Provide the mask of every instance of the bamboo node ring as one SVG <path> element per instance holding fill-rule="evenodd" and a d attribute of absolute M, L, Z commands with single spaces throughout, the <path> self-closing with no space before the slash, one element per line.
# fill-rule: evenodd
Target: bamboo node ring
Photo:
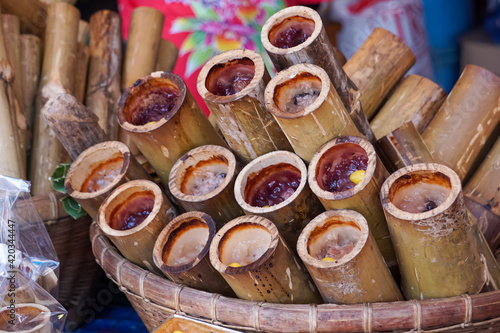
<path fill-rule="evenodd" d="M 316 304 L 312 304 L 310 305 L 309 316 L 309 331 L 313 333 L 317 333 L 318 331 L 318 311 L 317 306 Z"/>
<path fill-rule="evenodd" d="M 472 313 L 473 309 L 472 304 L 472 300 L 470 296 L 471 295 L 465 294 L 461 296 L 464 300 L 465 310 L 464 318 L 465 316 L 464 323 L 466 326 L 472 322 Z"/>
<path fill-rule="evenodd" d="M 254 303 L 252 314 L 253 325 L 257 331 L 258 332 L 260 332 L 261 331 L 260 326 L 260 310 L 264 302 L 259 302 L 255 304 Z"/>
<path fill-rule="evenodd" d="M 221 294 L 214 293 L 210 301 L 210 314 L 211 322 L 212 324 L 216 324 L 220 323 L 217 318 L 217 303 L 219 299 L 221 296 Z"/>
<path fill-rule="evenodd" d="M 175 309 L 176 313 L 180 314 L 184 314 L 183 313 L 180 308 L 180 295 L 182 290 L 184 289 L 185 285 L 178 284 L 176 288 L 175 293 L 174 301 Z"/>
<path fill-rule="evenodd" d="M 117 273 L 117 281 L 120 286 L 120 290 L 123 287 L 126 291 L 126 288 L 124 288 L 121 279 L 121 269 L 124 264 L 129 261 L 126 258 L 122 257 L 122 259 L 117 265 L 116 271 Z"/>
<path fill-rule="evenodd" d="M 372 331 L 372 308 L 371 303 L 364 303 L 363 306 L 363 328 L 364 332 L 371 333 Z"/>
<path fill-rule="evenodd" d="M 410 300 L 411 304 L 413 305 L 414 311 L 414 329 L 418 331 L 416 332 L 421 332 L 421 325 L 422 319 L 421 306 L 420 302 L 416 300 Z"/>
<path fill-rule="evenodd" d="M 145 269 L 141 275 L 140 274 L 139 281 L 139 294 L 144 300 L 144 301 L 148 302 L 150 301 L 146 298 L 144 290 L 144 283 L 146 278 L 151 272 L 146 270 Z"/>

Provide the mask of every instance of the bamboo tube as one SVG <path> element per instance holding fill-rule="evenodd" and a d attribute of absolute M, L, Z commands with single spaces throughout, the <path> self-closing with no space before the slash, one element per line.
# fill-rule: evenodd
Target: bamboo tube
<path fill-rule="evenodd" d="M 156 71 L 161 71 L 172 72 L 175 66 L 178 56 L 179 51 L 177 47 L 170 41 L 166 39 L 162 38 L 159 45 L 158 56 L 155 68 Z"/>
<path fill-rule="evenodd" d="M 387 168 L 392 172 L 409 165 L 421 163 L 433 163 L 434 159 L 428 149 L 419 133 L 415 127 L 413 122 L 409 121 L 395 130 L 381 138 L 378 143 L 384 155 L 384 161 L 388 162 Z"/>
<path fill-rule="evenodd" d="M 351 209 L 363 215 L 369 223 L 370 230 L 388 266 L 392 269 L 396 264 L 396 259 L 387 224 L 379 198 L 380 188 L 388 175 L 386 170 L 376 154 L 372 145 L 364 137 L 339 137 L 322 146 L 314 156 L 309 166 L 308 173 L 308 180 L 312 191 L 319 199 L 326 209 Z M 364 176 L 357 184 L 350 180 L 353 169 L 365 171 Z"/>
<path fill-rule="evenodd" d="M 382 302 L 403 300 L 402 295 L 389 270 L 371 234 L 366 219 L 360 214 L 351 210 L 330 210 L 319 215 L 310 222 L 302 232 L 297 243 L 297 252 L 307 268 L 326 303 L 349 304 L 372 302 Z"/>
<path fill-rule="evenodd" d="M 148 180 L 132 180 L 118 187 L 105 199 L 99 209 L 97 221 L 101 229 L 127 259 L 136 264 L 153 272 L 157 271 L 153 258 L 154 243 L 164 227 L 176 216 L 175 209 L 162 192 L 158 185 Z"/>
<path fill-rule="evenodd" d="M 89 43 L 89 36 L 90 32 L 89 23 L 80 19 L 79 24 L 78 33 L 77 58 L 76 72 L 75 76 L 74 85 L 73 92 L 74 90 L 74 95 L 82 104 L 85 97 L 85 91 L 87 84 L 87 75 L 89 63 L 90 56 Z"/>
<path fill-rule="evenodd" d="M 234 185 L 234 194 L 238 203 L 247 215 L 256 215 L 264 217 L 272 221 L 277 227 L 280 233 L 290 247 L 295 250 L 298 237 L 303 229 L 310 221 L 324 210 L 321 204 L 311 191 L 307 183 L 307 167 L 300 157 L 290 152 L 284 151 L 275 151 L 262 156 L 249 163 L 239 174 Z M 293 190 L 292 195 L 289 190 Z"/>
<path fill-rule="evenodd" d="M 446 165 L 454 170 L 459 176 L 462 181 L 467 179 L 469 171 L 474 169 L 473 164 L 480 160 L 486 153 L 485 144 L 493 133 L 500 119 L 500 78 L 492 73 L 481 67 L 473 65 L 467 65 L 448 97 L 422 135 L 423 139 L 437 163 Z"/>
<path fill-rule="evenodd" d="M 426 78 L 416 75 L 409 75 L 403 79 L 373 119 L 370 124 L 377 139 L 378 140 L 387 135 L 408 121 L 412 121 L 416 129 L 421 134 L 437 112 L 447 96 L 446 92 L 434 82 Z"/>
<path fill-rule="evenodd" d="M 135 143 L 154 168 L 164 185 L 168 187 L 170 171 L 177 160 L 188 151 L 196 147 L 206 144 L 226 145 L 216 132 L 188 90 L 183 80 L 176 74 L 164 72 L 155 72 L 139 80 L 132 86 L 128 88 L 121 98 L 119 103 L 118 118 L 120 126 L 132 136 Z"/>
<path fill-rule="evenodd" d="M 235 156 L 227 149 L 220 146 L 210 145 L 205 145 L 193 149 L 182 156 L 174 165 L 170 173 L 169 182 L 169 190 L 181 207 L 186 211 L 202 211 L 213 217 L 218 230 L 227 222 L 235 218 L 244 214 L 235 199 L 233 190 L 236 177 L 240 169 L 237 164 Z"/>
<path fill-rule="evenodd" d="M 46 121 L 51 127 L 62 145 L 66 150 L 70 157 L 74 160 L 85 150 L 94 145 L 101 142 L 106 141 L 106 135 L 103 130 L 98 124 L 98 117 L 82 104 L 73 96 L 69 94 L 60 94 L 47 102 L 41 113 Z"/>
<path fill-rule="evenodd" d="M 21 55 L 22 73 L 21 71 L 24 93 L 24 104 L 25 106 L 24 113 L 26 117 L 28 128 L 32 128 L 34 119 L 35 99 L 36 91 L 40 77 L 41 61 L 42 56 L 41 51 L 41 39 L 34 35 L 21 35 L 20 39 L 21 41 Z M 30 144 L 29 140 L 27 144 Z"/>
<path fill-rule="evenodd" d="M 184 284 L 193 288 L 210 292 L 224 294 L 228 296 L 234 296 L 231 289 L 226 282 L 212 266 L 210 262 L 209 255 L 210 244 L 216 232 L 216 226 L 214 221 L 208 214 L 197 211 L 192 211 L 183 214 L 172 220 L 163 230 L 155 243 L 153 255 L 156 266 L 171 280 L 179 284 Z"/>
<path fill-rule="evenodd" d="M 292 150 L 290 144 L 274 118 L 265 108 L 264 97 L 265 86 L 269 82 L 270 78 L 262 58 L 259 54 L 253 51 L 239 49 L 225 52 L 218 55 L 209 60 L 202 68 L 198 77 L 197 86 L 198 91 L 217 121 L 218 126 L 229 145 L 241 160 L 247 163 L 261 155 L 277 150 Z"/>
<path fill-rule="evenodd" d="M 3 12 L 16 15 L 20 18 L 21 30 L 23 34 L 36 34 L 42 41 L 45 40 L 45 33 L 49 18 L 48 13 L 47 6 L 39 0 L 1 0 L 0 2 Z"/>
<path fill-rule="evenodd" d="M 78 26 L 80 15 L 79 11 L 73 6 L 63 3 L 58 3 L 49 7 L 48 12 L 45 45 L 39 93 L 37 100 L 33 146 L 31 164 L 32 195 L 42 194 L 52 190 L 49 178 L 57 165 L 68 160 L 66 153 L 40 111 L 47 101 L 58 94 L 63 93 L 73 94 L 76 66 L 76 61 Z"/>
<path fill-rule="evenodd" d="M 51 311 L 44 305 L 32 303 L 27 303 L 23 304 L 15 304 L 14 310 L 14 318 L 11 317 L 12 312 L 9 307 L 4 307 L 0 309 L 0 333 L 14 332 L 25 333 L 48 333 L 52 332 L 52 325 L 50 320 L 51 316 Z M 13 321 L 15 325 L 11 325 Z"/>
<path fill-rule="evenodd" d="M 71 166 L 67 173 L 64 184 L 67 193 L 76 200 L 95 221 L 100 206 L 106 197 L 116 188 L 122 184 L 135 179 L 140 179 L 153 180 L 130 152 L 129 148 L 123 143 L 116 141 L 107 141 L 95 145 L 82 152 Z"/>
<path fill-rule="evenodd" d="M 118 125 L 115 111 L 121 94 L 120 81 L 121 77 L 120 75 L 122 54 L 121 27 L 121 19 L 118 13 L 106 10 L 95 12 L 90 19 L 90 57 L 89 72 L 86 96 L 86 106 L 96 114 L 99 118 L 99 126 L 104 129 L 109 139 L 116 139 L 118 136 Z"/>
<path fill-rule="evenodd" d="M 380 195 L 397 255 L 402 279 L 402 290 L 406 298 L 413 299 L 436 298 L 478 293 L 486 283 L 485 265 L 482 261 L 463 202 L 460 179 L 454 171 L 444 165 L 436 164 L 417 164 L 398 170 L 387 179 L 382 187 Z"/>
<path fill-rule="evenodd" d="M 263 217 L 255 216 L 242 216 L 227 223 L 215 236 L 210 247 L 210 260 L 213 266 L 224 278 L 239 298 L 256 301 L 261 301 L 273 303 L 296 303 L 300 304 L 319 303 L 321 299 L 317 290 L 310 280 L 306 270 L 299 265 L 296 257 L 280 236 L 276 227 L 271 221 Z"/>
<path fill-rule="evenodd" d="M 298 64 L 278 73 L 268 84 L 265 91 L 265 100 L 267 108 L 275 117 L 291 144 L 296 154 L 309 163 L 318 147 L 334 138 L 340 136 L 360 134 L 343 105 L 325 71 L 318 66 L 307 64 Z M 309 96 L 310 100 L 302 102 L 300 100 L 304 95 Z M 302 105 L 299 109 L 295 109 L 294 105 Z"/>
<path fill-rule="evenodd" d="M 482 230 L 487 241 L 493 251 L 499 247 L 500 243 L 500 194 L 498 181 L 500 178 L 500 139 L 498 139 L 479 168 L 464 188 L 465 204 L 472 214 L 476 217 L 481 230 Z"/>

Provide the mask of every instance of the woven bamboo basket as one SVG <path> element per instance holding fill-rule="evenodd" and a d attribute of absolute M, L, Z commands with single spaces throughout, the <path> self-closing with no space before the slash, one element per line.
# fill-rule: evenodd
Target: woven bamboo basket
<path fill-rule="evenodd" d="M 226 327 L 247 331 L 284 332 L 377 332 L 381 331 L 412 332 L 483 332 L 487 330 L 494 332 L 500 331 L 500 291 L 446 298 L 410 301 L 348 305 L 322 304 L 296 305 L 275 304 L 242 300 L 201 291 L 177 284 L 143 269 L 125 259 L 94 222 L 90 229 L 93 251 L 97 262 L 104 270 L 108 278 L 114 281 L 125 294 L 149 330 L 152 331 L 174 313 L 196 318 Z"/>

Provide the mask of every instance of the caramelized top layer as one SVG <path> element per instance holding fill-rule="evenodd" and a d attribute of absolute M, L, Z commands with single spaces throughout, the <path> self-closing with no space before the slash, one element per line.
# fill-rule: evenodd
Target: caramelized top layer
<path fill-rule="evenodd" d="M 276 86 L 274 92 L 273 98 L 276 105 L 282 112 L 296 113 L 302 111 L 315 102 L 321 91 L 322 84 L 320 79 L 311 73 L 304 72 L 297 75 L 291 79 Z"/>
<path fill-rule="evenodd" d="M 285 19 L 270 30 L 268 38 L 271 44 L 278 48 L 287 49 L 297 46 L 305 42 L 312 34 L 315 28 L 315 24 L 313 20 L 299 16 L 293 16 Z"/>
<path fill-rule="evenodd" d="M 116 230 L 129 230 L 141 224 L 149 215 L 153 209 L 154 205 L 155 197 L 153 193 L 149 191 L 142 192 L 138 192 L 133 194 L 111 212 L 109 226 Z"/>
<path fill-rule="evenodd" d="M 255 64 L 250 58 L 243 58 L 241 59 L 233 59 L 223 64 L 219 64 L 212 67 L 209 72 L 206 79 L 206 88 L 213 94 L 219 96 L 226 96 L 235 94 L 243 90 L 252 80 L 255 74 Z"/>
<path fill-rule="evenodd" d="M 95 166 L 83 183 L 81 187 L 80 192 L 95 192 L 100 190 L 106 187 L 115 180 L 115 179 L 119 174 L 123 166 L 123 162 L 124 160 L 123 156 L 118 156 L 108 160 L 98 164 L 99 165 Z"/>

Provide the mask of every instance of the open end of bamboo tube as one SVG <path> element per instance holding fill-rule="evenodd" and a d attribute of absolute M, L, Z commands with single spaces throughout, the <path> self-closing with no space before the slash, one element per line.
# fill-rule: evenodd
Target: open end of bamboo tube
<path fill-rule="evenodd" d="M 118 184 L 123 178 L 130 163 L 130 151 L 126 145 L 117 141 L 110 141 L 95 145 L 83 152 L 71 166 L 65 178 L 65 188 L 68 194 L 77 199 L 88 199 L 97 197 L 107 192 Z"/>
<path fill-rule="evenodd" d="M 291 67 L 278 73 L 269 83 L 266 88 L 265 93 L 266 107 L 276 116 L 282 118 L 298 118 L 306 115 L 312 112 L 322 105 L 325 100 L 330 89 L 330 79 L 324 70 L 319 67 L 308 64 L 298 64 Z"/>
<path fill-rule="evenodd" d="M 15 308 L 14 320 L 11 316 L 11 309 L 5 308 L 0 309 L 0 332 L 42 332 L 37 330 L 45 329 L 43 332 L 50 331 L 50 328 L 45 326 L 49 325 L 50 314 L 50 310 L 43 305 L 27 303 L 28 304 L 17 304 Z M 16 324 L 14 326 L 8 321 L 12 321 Z"/>
<path fill-rule="evenodd" d="M 264 46 L 269 52 L 281 54 L 294 53 L 297 49 L 307 47 L 320 33 L 323 26 L 319 14 L 314 10 L 307 7 L 297 6 L 293 6 L 280 11 L 269 18 L 264 25 L 261 32 L 261 39 Z"/>
<path fill-rule="evenodd" d="M 335 139 L 322 146 L 312 159 L 309 168 L 308 178 L 310 186 L 314 193 L 319 197 L 328 200 L 338 200 L 350 197 L 361 191 L 370 181 L 375 171 L 376 165 L 376 155 L 373 147 L 367 140 L 360 137 L 349 136 Z"/>
<path fill-rule="evenodd" d="M 119 103 L 118 119 L 122 127 L 128 131 L 141 133 L 150 131 L 160 127 L 170 119 L 180 108 L 185 98 L 186 92 L 186 87 L 184 81 L 176 74 L 165 72 L 155 72 L 136 81 L 122 96 Z"/>
<path fill-rule="evenodd" d="M 461 183 L 456 173 L 447 167 L 439 164 L 426 163 L 409 166 L 399 170 L 392 174 L 385 182 L 381 190 L 381 200 L 387 212 L 397 218 L 407 220 L 419 220 L 439 215 L 448 209 L 453 203 L 461 190 Z"/>
<path fill-rule="evenodd" d="M 211 145 L 206 145 L 191 150 L 178 160 L 172 169 L 169 180 L 169 187 L 173 196 L 183 201 L 197 202 L 198 201 L 204 201 L 217 195 L 227 186 L 236 173 L 237 164 L 234 155 L 227 149 L 219 146 Z"/>

